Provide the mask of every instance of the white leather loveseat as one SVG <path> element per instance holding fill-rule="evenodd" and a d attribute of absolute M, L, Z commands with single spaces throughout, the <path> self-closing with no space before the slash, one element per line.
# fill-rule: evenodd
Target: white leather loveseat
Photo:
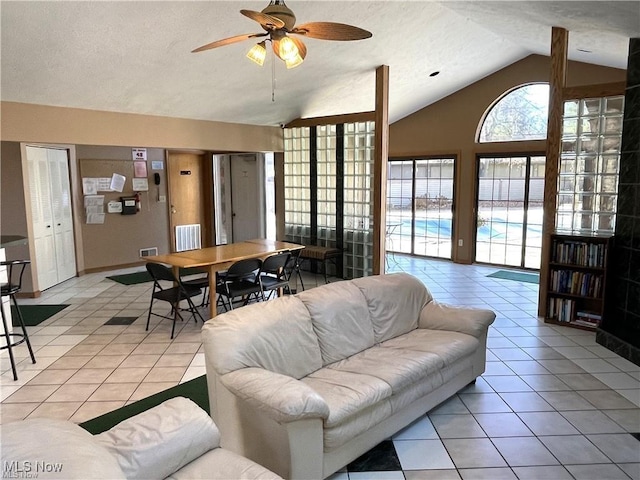
<path fill-rule="evenodd" d="M 286 478 L 325 478 L 433 408 L 471 382 L 484 371 L 487 329 L 495 317 L 493 311 L 449 306 L 437 303 L 419 280 L 407 274 L 390 274 L 328 284 L 291 296 L 230 311 L 206 322 L 202 330 L 205 354 L 211 413 L 222 434 L 222 446 L 252 459 Z"/>
<path fill-rule="evenodd" d="M 8 423 L 0 426 L 1 456 L 4 478 L 30 478 L 68 480 L 75 479 L 102 479 L 106 480 L 135 479 L 157 479 L 276 480 L 280 477 L 251 461 L 230 451 L 219 448 L 220 434 L 216 426 L 207 413 L 190 400 L 183 397 L 176 397 L 142 413 L 125 420 L 109 430 L 95 436 L 70 421 L 42 418 L 37 418 Z"/>

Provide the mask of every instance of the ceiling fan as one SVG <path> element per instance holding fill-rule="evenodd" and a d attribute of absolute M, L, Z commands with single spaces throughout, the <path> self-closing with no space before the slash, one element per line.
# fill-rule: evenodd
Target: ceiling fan
<path fill-rule="evenodd" d="M 219 40 L 194 49 L 192 53 L 204 51 L 254 38 L 268 37 L 258 43 L 247 53 L 247 57 L 259 65 L 263 66 L 266 55 L 266 42 L 270 41 L 275 55 L 286 63 L 287 68 L 293 68 L 301 64 L 306 56 L 307 50 L 301 39 L 293 35 L 324 40 L 350 41 L 370 38 L 373 34 L 366 30 L 346 24 L 331 22 L 312 22 L 295 26 L 296 18 L 292 10 L 286 6 L 284 0 L 271 0 L 270 4 L 260 12 L 242 9 L 241 14 L 259 23 L 265 32 L 239 35 Z"/>

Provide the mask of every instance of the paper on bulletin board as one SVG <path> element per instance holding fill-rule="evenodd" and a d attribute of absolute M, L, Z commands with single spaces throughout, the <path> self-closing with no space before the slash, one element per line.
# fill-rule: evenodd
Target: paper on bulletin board
<path fill-rule="evenodd" d="M 122 175 L 115 173 L 111 176 L 111 180 L 110 187 L 112 191 L 121 192 L 123 191 L 125 185 L 126 179 L 126 177 Z"/>
<path fill-rule="evenodd" d="M 148 176 L 147 169 L 147 165 L 146 161 L 134 161 L 134 177 L 139 178 L 145 178 Z"/>
<path fill-rule="evenodd" d="M 91 214 L 87 214 L 87 224 L 104 224 L 105 214 L 106 213 L 89 213 Z"/>
<path fill-rule="evenodd" d="M 134 178 L 132 179 L 133 185 L 133 190 L 137 192 L 144 191 L 149 191 L 148 180 L 147 178 Z"/>
<path fill-rule="evenodd" d="M 132 158 L 134 161 L 137 160 L 147 160 L 147 149 L 145 148 L 132 148 Z"/>
<path fill-rule="evenodd" d="M 152 168 L 152 170 L 164 170 L 163 161 L 159 160 L 160 161 L 153 161 L 151 162 Z"/>
<path fill-rule="evenodd" d="M 102 177 L 98 178 L 94 178 L 97 182 L 97 188 L 98 192 L 107 192 L 112 191 L 111 186 L 111 178 L 109 177 Z"/>
<path fill-rule="evenodd" d="M 104 195 L 88 195 L 84 197 L 84 204 L 85 208 L 93 206 L 103 206 L 104 204 Z"/>
<path fill-rule="evenodd" d="M 86 195 L 93 195 L 97 194 L 98 190 L 98 182 L 96 178 L 83 178 L 82 180 L 83 190 L 83 194 Z"/>

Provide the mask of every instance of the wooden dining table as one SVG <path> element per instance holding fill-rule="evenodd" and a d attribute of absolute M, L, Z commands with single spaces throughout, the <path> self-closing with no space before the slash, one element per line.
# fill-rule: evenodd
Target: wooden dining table
<path fill-rule="evenodd" d="M 209 278 L 210 314 L 211 318 L 216 317 L 216 272 L 227 270 L 232 264 L 240 260 L 255 258 L 263 259 L 273 254 L 283 252 L 303 249 L 304 245 L 287 242 L 264 239 L 253 239 L 247 241 L 168 254 L 144 257 L 145 261 L 165 264 L 171 266 L 175 276 L 179 278 L 180 268 L 199 268 L 208 272 Z"/>

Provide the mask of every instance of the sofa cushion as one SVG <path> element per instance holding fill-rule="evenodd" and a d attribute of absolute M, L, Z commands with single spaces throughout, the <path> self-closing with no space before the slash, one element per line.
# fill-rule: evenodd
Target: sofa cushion
<path fill-rule="evenodd" d="M 401 336 L 380 344 L 380 348 L 387 348 L 392 350 L 429 352 L 435 354 L 443 360 L 443 366 L 447 366 L 458 360 L 474 353 L 479 346 L 479 341 L 475 337 L 462 333 L 438 330 L 417 329 L 406 335 Z"/>
<path fill-rule="evenodd" d="M 95 441 L 111 453 L 116 459 L 128 479 L 163 479 L 213 448 L 218 447 L 220 440 L 219 431 L 210 416 L 192 401 L 183 397 L 176 397 L 166 401 L 159 405 L 123 421 L 112 428 L 94 437 Z"/>
<path fill-rule="evenodd" d="M 312 324 L 309 312 L 301 301 L 294 297 L 281 297 L 270 301 L 253 304 L 224 313 L 206 322 L 202 329 L 202 336 L 208 361 L 220 375 L 246 367 L 258 367 L 299 379 L 322 367 L 321 351 Z"/>
<path fill-rule="evenodd" d="M 351 357 L 328 366 L 328 369 L 363 374 L 378 378 L 390 386 L 393 393 L 397 393 L 411 384 L 421 381 L 427 376 L 432 374 L 444 366 L 443 360 L 434 353 L 411 350 L 384 348 L 378 346 L 370 348 Z"/>
<path fill-rule="evenodd" d="M 0 437 L 2 448 L 3 473 L 20 473 L 5 471 L 7 465 L 13 465 L 24 473 L 28 467 L 34 478 L 43 479 L 98 479 L 113 480 L 126 478 L 114 456 L 105 448 L 94 440 L 93 435 L 74 423 L 58 419 L 35 418 L 0 425 Z"/>
<path fill-rule="evenodd" d="M 392 395 L 392 391 L 389 385 L 380 379 L 370 375 L 337 370 L 329 368 L 323 368 L 302 379 L 302 381 L 309 386 L 323 398 L 329 407 L 329 415 L 325 422 L 325 426 L 329 427 L 339 424 L 348 418 L 359 414 L 367 408 L 377 404 Z"/>
<path fill-rule="evenodd" d="M 225 449 L 217 448 L 206 453 L 202 456 L 188 464 L 178 471 L 166 478 L 169 480 L 278 480 L 282 478 L 256 463 L 244 457 Z"/>
<path fill-rule="evenodd" d="M 325 428 L 323 434 L 323 448 L 325 452 L 337 449 L 342 446 L 355 437 L 366 432 L 380 423 L 392 414 L 392 410 L 390 404 L 390 399 L 385 399 L 377 403 L 358 413 L 358 415 L 352 415 L 339 424 L 334 426 Z"/>
<path fill-rule="evenodd" d="M 374 333 L 366 300 L 359 288 L 347 281 L 342 281 L 307 290 L 297 295 L 309 311 L 315 332 L 318 338 L 324 365 L 336 362 L 374 345 Z"/>
<path fill-rule="evenodd" d="M 359 278 L 352 280 L 353 284 L 359 288 L 365 296 L 373 325 L 375 342 L 379 343 L 410 331 L 417 328 L 420 313 L 424 306 L 433 299 L 423 283 L 413 276 L 403 273 L 392 274 Z"/>

